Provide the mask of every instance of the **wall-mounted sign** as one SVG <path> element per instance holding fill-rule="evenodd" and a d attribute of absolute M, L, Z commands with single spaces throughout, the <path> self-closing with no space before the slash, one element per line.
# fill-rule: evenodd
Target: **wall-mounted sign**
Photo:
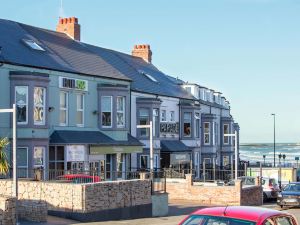
<path fill-rule="evenodd" d="M 165 133 L 178 134 L 179 132 L 179 123 L 160 123 L 160 131 L 161 133 Z"/>
<path fill-rule="evenodd" d="M 191 160 L 190 154 L 186 153 L 179 153 L 177 154 L 171 154 L 171 164 L 183 164 L 190 163 L 190 158 Z"/>
<path fill-rule="evenodd" d="M 80 162 L 85 161 L 85 146 L 83 145 L 68 145 L 66 146 L 67 156 L 67 161 L 70 162 Z"/>
<path fill-rule="evenodd" d="M 59 87 L 62 88 L 74 89 L 84 91 L 88 91 L 88 81 L 79 79 L 68 78 L 64 77 L 59 77 Z"/>

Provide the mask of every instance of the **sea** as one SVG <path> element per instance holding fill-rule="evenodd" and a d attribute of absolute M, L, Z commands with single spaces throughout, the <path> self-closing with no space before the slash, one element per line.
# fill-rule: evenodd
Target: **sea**
<path fill-rule="evenodd" d="M 251 163 L 255 163 L 260 162 L 264 163 L 263 155 L 266 155 L 265 162 L 267 164 L 272 164 L 274 159 L 274 144 L 272 143 L 252 143 L 250 144 L 240 144 L 240 159 L 245 161 L 249 161 Z M 275 154 L 276 164 L 280 163 L 279 162 L 279 154 L 285 154 L 286 156 L 285 160 L 281 159 L 281 163 L 284 164 L 283 163 L 288 166 L 296 165 L 297 164 L 296 157 L 300 157 L 300 143 L 276 143 L 275 148 Z M 299 164 L 300 166 L 300 161 Z"/>

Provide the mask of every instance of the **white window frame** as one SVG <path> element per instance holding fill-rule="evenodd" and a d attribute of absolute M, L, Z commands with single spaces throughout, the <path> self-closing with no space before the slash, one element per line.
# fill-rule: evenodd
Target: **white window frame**
<path fill-rule="evenodd" d="M 26 121 L 24 122 L 17 122 L 18 125 L 27 125 L 28 123 L 28 107 L 29 109 L 28 104 L 28 95 L 29 93 L 28 86 L 15 86 L 15 100 L 16 106 L 18 109 L 18 105 L 16 100 L 18 99 L 16 99 L 17 95 L 17 87 L 24 88 L 26 88 L 26 104 L 24 105 L 26 108 Z"/>
<path fill-rule="evenodd" d="M 26 149 L 27 157 L 27 166 L 17 166 L 17 169 L 20 169 L 18 168 L 22 169 L 26 169 L 26 178 L 28 178 L 28 171 L 29 157 L 28 150 L 30 149 L 27 147 L 19 146 L 17 147 L 17 151 L 18 153 L 18 149 Z"/>
<path fill-rule="evenodd" d="M 225 145 L 229 145 L 229 136 L 225 137 L 225 134 L 229 134 L 229 128 L 229 124 L 223 124 L 223 144 Z M 228 128 L 228 133 L 225 133 L 225 126 L 227 126 Z M 225 142 L 225 140 L 227 137 L 227 142 Z"/>
<path fill-rule="evenodd" d="M 200 113 L 195 113 L 195 129 L 194 127 L 195 135 L 194 133 L 195 138 L 200 138 Z M 198 127 L 197 124 L 197 120 L 198 122 Z M 198 134 L 197 132 L 198 130 Z"/>
<path fill-rule="evenodd" d="M 216 140 L 215 131 L 215 126 L 216 126 L 215 122 L 212 122 L 212 139 L 213 137 L 212 144 L 215 145 L 216 144 Z"/>
<path fill-rule="evenodd" d="M 66 106 L 65 108 L 61 107 L 61 105 L 59 102 L 60 106 L 60 114 L 61 112 L 61 111 L 65 111 L 66 113 L 66 119 L 65 123 L 61 123 L 60 118 L 59 116 L 59 122 L 60 126 L 67 126 L 68 124 L 68 116 L 69 108 L 68 110 L 69 106 L 68 108 L 69 100 L 69 93 L 65 91 L 60 91 L 59 95 L 60 94 L 61 96 L 61 93 L 64 93 L 66 97 Z"/>
<path fill-rule="evenodd" d="M 117 114 L 120 113 L 124 114 L 123 115 L 123 119 L 124 123 L 123 125 L 118 125 L 117 123 L 117 128 L 125 128 L 126 124 L 126 112 L 125 114 L 126 110 L 125 108 L 126 106 L 125 102 L 126 100 L 125 96 L 117 96 L 117 100 L 116 101 L 118 105 L 118 98 L 122 98 L 123 100 L 123 109 L 122 111 L 117 109 Z M 116 120 L 117 122 L 117 119 Z"/>
<path fill-rule="evenodd" d="M 36 167 L 41 167 L 45 168 L 45 157 L 46 147 L 44 146 L 34 146 L 33 149 L 33 165 L 36 169 Z M 43 150 L 43 165 L 35 165 L 34 162 L 34 152 L 36 148 L 42 148 Z"/>
<path fill-rule="evenodd" d="M 167 120 L 167 111 L 163 109 L 161 111 L 161 122 L 166 122 Z M 163 117 L 163 115 L 164 115 L 164 116 Z"/>
<path fill-rule="evenodd" d="M 210 145 L 210 130 L 211 126 L 210 122 L 204 122 L 203 125 L 203 136 L 204 134 L 203 139 L 204 145 Z M 210 125 L 208 127 L 208 132 L 205 132 L 205 124 L 206 124 Z M 205 142 L 205 135 L 208 135 L 208 142 Z"/>
<path fill-rule="evenodd" d="M 84 116 L 85 100 L 85 95 L 82 93 L 77 93 L 76 96 L 76 113 L 78 112 L 82 112 L 82 124 L 78 124 L 77 121 L 78 123 L 77 118 L 77 113 L 76 116 L 76 125 L 79 127 L 84 127 L 84 121 L 85 123 Z M 78 98 L 79 96 L 82 97 L 82 108 L 81 110 L 78 106 Z"/>
<path fill-rule="evenodd" d="M 148 155 L 142 154 L 144 155 L 140 155 L 140 164 L 139 165 L 140 169 L 149 169 L 150 167 L 149 166 L 150 162 L 149 159 L 150 161 L 150 156 Z M 142 157 L 146 157 L 147 159 L 147 163 L 146 168 L 142 168 L 141 165 L 141 161 Z"/>
<path fill-rule="evenodd" d="M 199 166 L 199 152 L 194 152 L 194 162 L 195 166 Z"/>
<path fill-rule="evenodd" d="M 175 111 L 170 111 L 170 122 L 174 122 L 175 120 Z"/>
<path fill-rule="evenodd" d="M 193 131 L 192 122 L 193 113 L 191 112 L 183 112 L 183 128 L 182 126 L 183 130 L 183 137 L 187 138 L 191 138 L 192 136 Z M 185 135 L 184 128 L 185 120 L 184 116 L 185 114 L 189 114 L 190 116 L 190 120 L 189 118 L 190 122 L 189 120 L 190 126 L 190 133 L 189 135 Z"/>
<path fill-rule="evenodd" d="M 156 129 L 156 123 L 157 121 L 155 120 L 159 120 L 159 109 L 157 108 L 153 108 L 152 113 L 153 111 L 152 116 L 152 129 L 153 127 L 152 131 L 153 137 L 156 137 L 157 136 Z M 154 113 L 155 111 L 156 113 L 156 114 Z M 157 122 L 159 123 L 159 121 Z M 159 124 L 157 125 L 159 126 Z"/>
<path fill-rule="evenodd" d="M 34 88 L 39 88 L 43 89 L 44 94 L 43 97 L 43 103 L 42 108 L 43 106 L 43 111 L 44 113 L 42 122 L 36 122 L 34 118 L 34 114 L 33 117 L 34 125 L 45 125 L 46 119 L 46 88 L 44 87 L 40 87 L 37 86 L 33 88 L 36 89 Z M 33 115 L 35 112 L 35 108 L 36 106 L 40 107 L 42 106 L 36 105 L 35 104 L 33 100 Z"/>
<path fill-rule="evenodd" d="M 104 128 L 112 128 L 113 126 L 113 96 L 107 96 L 103 95 L 102 97 L 101 95 L 101 127 Z M 111 108 L 110 106 L 111 120 L 111 124 L 112 125 L 108 126 L 103 125 L 102 117 L 102 113 L 105 112 L 110 112 L 108 111 L 103 111 L 102 108 L 102 99 L 106 97 L 109 97 L 110 98 L 110 102 Z"/>

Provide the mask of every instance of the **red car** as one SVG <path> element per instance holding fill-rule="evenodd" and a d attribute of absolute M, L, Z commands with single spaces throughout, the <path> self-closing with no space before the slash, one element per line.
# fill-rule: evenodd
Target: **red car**
<path fill-rule="evenodd" d="M 69 181 L 73 183 L 91 183 L 100 182 L 101 180 L 99 176 L 92 176 L 84 174 L 67 174 L 58 177 L 59 180 L 64 180 Z"/>
<path fill-rule="evenodd" d="M 256 207 L 236 206 L 229 206 L 227 207 L 216 207 L 200 209 L 185 218 L 179 225 L 277 225 L 283 224 L 292 225 L 297 225 L 296 219 L 290 214 L 274 210 L 263 208 Z"/>

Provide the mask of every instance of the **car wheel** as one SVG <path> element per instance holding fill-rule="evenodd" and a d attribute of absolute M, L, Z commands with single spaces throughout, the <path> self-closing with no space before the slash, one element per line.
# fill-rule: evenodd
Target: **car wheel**
<path fill-rule="evenodd" d="M 263 201 L 266 202 L 268 198 L 266 194 L 264 192 L 263 194 Z"/>

